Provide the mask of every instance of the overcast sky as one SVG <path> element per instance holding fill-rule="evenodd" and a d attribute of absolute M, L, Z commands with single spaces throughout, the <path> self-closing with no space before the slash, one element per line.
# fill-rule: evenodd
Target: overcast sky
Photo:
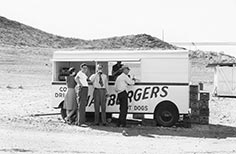
<path fill-rule="evenodd" d="M 236 0 L 0 0 L 0 15 L 10 19 L 15 20 L 51 33 L 68 37 L 74 37 L 84 39 L 92 39 L 143 33 L 149 34 L 162 39 L 162 31 L 164 31 L 164 37 L 166 41 L 172 42 L 176 42 L 215 41 L 225 41 L 236 42 Z"/>

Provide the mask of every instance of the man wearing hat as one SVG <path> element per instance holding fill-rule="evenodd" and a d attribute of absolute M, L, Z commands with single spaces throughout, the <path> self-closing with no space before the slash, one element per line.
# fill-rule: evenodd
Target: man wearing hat
<path fill-rule="evenodd" d="M 120 111 L 119 118 L 117 126 L 120 127 L 126 127 L 126 118 L 128 110 L 128 86 L 134 85 L 135 83 L 135 79 L 133 79 L 129 78 L 128 73 L 129 75 L 130 68 L 128 66 L 124 65 L 122 68 L 122 74 L 118 76 L 115 82 L 115 90 L 118 94 L 118 99 L 120 106 Z"/>

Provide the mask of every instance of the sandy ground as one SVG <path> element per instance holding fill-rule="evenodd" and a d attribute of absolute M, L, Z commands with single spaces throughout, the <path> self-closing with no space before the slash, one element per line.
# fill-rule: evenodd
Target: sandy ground
<path fill-rule="evenodd" d="M 210 125 L 194 125 L 190 128 L 175 127 L 167 128 L 153 126 L 149 124 L 143 125 L 136 123 L 130 123 L 128 128 L 123 129 L 115 127 L 114 122 L 105 127 L 101 126 L 91 126 L 87 128 L 83 128 L 64 124 L 59 115 L 49 116 L 31 116 L 35 114 L 46 113 L 58 113 L 59 111 L 52 108 L 51 103 L 50 83 L 51 79 L 51 68 L 49 60 L 50 54 L 44 51 L 36 50 L 39 54 L 32 57 L 31 50 L 23 50 L 24 54 L 18 54 L 15 50 L 9 49 L 1 49 L 0 54 L 1 65 L 0 76 L 0 107 L 1 111 L 0 116 L 0 153 L 67 153 L 134 153 L 184 153 L 189 154 L 193 153 L 198 154 L 207 153 L 218 154 L 236 153 L 236 100 L 227 98 L 216 98 L 212 97 L 210 103 Z M 128 136 L 121 135 L 124 130 L 128 133 Z"/>
<path fill-rule="evenodd" d="M 230 137 L 226 139 L 202 138 L 185 137 L 181 137 L 176 135 L 165 135 L 151 134 L 148 136 L 144 136 L 141 134 L 137 134 L 133 133 L 131 136 L 125 137 L 120 134 L 120 133 L 97 130 L 90 128 L 75 128 L 68 128 L 73 130 L 73 132 L 41 131 L 30 130 L 24 129 L 19 129 L 15 130 L 3 128 L 0 129 L 1 134 L 0 141 L 0 153 L 18 153 L 22 152 L 29 153 L 118 153 L 116 154 L 125 153 L 164 153 L 162 154 L 169 153 L 236 153 L 235 145 L 236 139 Z M 153 127 L 151 131 L 153 131 Z"/>

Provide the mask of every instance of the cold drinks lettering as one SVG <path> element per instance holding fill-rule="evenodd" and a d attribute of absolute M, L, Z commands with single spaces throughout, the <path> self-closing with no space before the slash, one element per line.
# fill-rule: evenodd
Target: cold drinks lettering
<path fill-rule="evenodd" d="M 59 92 L 56 92 L 55 95 L 56 98 L 59 97 L 65 98 L 64 97 L 67 90 L 67 87 L 60 87 L 59 90 Z"/>

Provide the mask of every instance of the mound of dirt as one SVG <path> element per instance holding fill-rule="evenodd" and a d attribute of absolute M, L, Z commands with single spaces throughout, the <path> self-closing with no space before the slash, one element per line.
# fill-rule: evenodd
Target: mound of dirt
<path fill-rule="evenodd" d="M 163 49 L 161 50 L 169 49 L 174 50 L 179 49 L 179 48 L 175 46 L 161 40 L 155 37 L 145 34 L 139 34 L 137 35 L 130 35 L 118 37 L 113 37 L 104 39 L 100 39 L 88 41 L 88 42 L 87 46 L 78 46 L 77 49 L 85 48 L 90 49 Z"/>
<path fill-rule="evenodd" d="M 164 49 L 177 49 L 178 47 L 172 45 L 159 39 L 146 34 L 131 35 L 118 37 L 114 37 L 105 39 L 87 40 L 78 39 L 72 38 L 68 38 L 47 33 L 38 29 L 34 28 L 18 22 L 10 20 L 4 17 L 0 17 L 0 45 L 3 46 L 9 45 L 7 46 L 22 47 L 31 47 L 54 48 L 65 48 L 88 49 Z"/>
<path fill-rule="evenodd" d="M 0 16 L 0 45 L 2 46 L 6 45 L 15 46 L 38 47 L 49 48 L 47 47 L 56 48 L 61 48 L 72 47 L 76 45 L 80 45 L 84 44 L 84 41 L 80 39 L 67 38 L 47 33 L 38 29 L 34 28 L 18 22 L 17 21 L 13 21 L 6 18 Z"/>

